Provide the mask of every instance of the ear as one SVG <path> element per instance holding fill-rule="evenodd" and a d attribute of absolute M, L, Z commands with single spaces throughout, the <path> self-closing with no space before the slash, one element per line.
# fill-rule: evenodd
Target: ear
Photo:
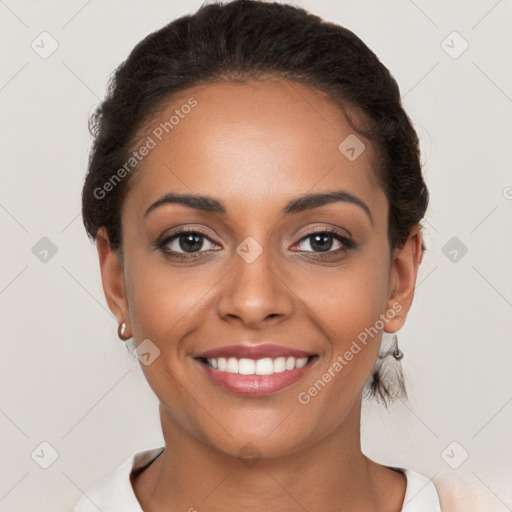
<path fill-rule="evenodd" d="M 129 315 L 128 304 L 126 298 L 123 271 L 123 264 L 119 255 L 111 246 L 108 234 L 105 227 L 100 227 L 97 232 L 96 241 L 100 265 L 102 284 L 106 300 L 109 307 L 117 319 L 118 323 L 125 322 L 126 326 L 125 333 L 129 336 L 131 332 L 129 321 Z"/>
<path fill-rule="evenodd" d="M 387 306 L 388 311 L 394 310 L 397 314 L 386 323 L 385 332 L 396 332 L 403 326 L 413 301 L 418 269 L 423 256 L 421 226 L 416 226 L 411 231 L 402 248 L 395 248 L 391 265 L 389 281 L 389 292 Z"/>

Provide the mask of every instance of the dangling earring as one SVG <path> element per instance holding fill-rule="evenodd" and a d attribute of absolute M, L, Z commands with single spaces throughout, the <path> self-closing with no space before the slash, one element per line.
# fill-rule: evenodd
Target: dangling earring
<path fill-rule="evenodd" d="M 402 359 L 404 355 L 402 351 L 400 350 L 398 346 L 397 335 L 395 334 L 393 338 L 393 349 L 392 356 L 397 360 L 398 360 Z"/>
<path fill-rule="evenodd" d="M 399 349 L 396 333 L 390 342 L 383 339 L 373 374 L 365 386 L 365 393 L 367 397 L 376 399 L 387 406 L 391 402 L 399 398 L 403 398 L 407 399 L 407 393 L 401 364 L 401 360 L 404 356 L 403 352 Z"/>
<path fill-rule="evenodd" d="M 405 384 L 401 362 L 401 361 L 405 354 L 398 348 L 398 339 L 396 334 L 394 334 L 392 339 L 391 346 L 383 358 L 385 362 L 382 368 L 382 380 L 387 390 L 388 395 L 391 400 L 402 397 L 407 399 L 407 393 L 405 388 Z"/>
<path fill-rule="evenodd" d="M 118 337 L 123 341 L 129 340 L 130 336 L 125 336 L 126 327 L 126 323 L 124 322 L 123 322 L 119 324 L 118 329 Z"/>

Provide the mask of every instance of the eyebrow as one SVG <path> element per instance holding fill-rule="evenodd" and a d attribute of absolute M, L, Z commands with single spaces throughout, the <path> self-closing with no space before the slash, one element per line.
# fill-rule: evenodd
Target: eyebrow
<path fill-rule="evenodd" d="M 335 202 L 344 202 L 357 205 L 366 213 L 373 226 L 373 220 L 370 209 L 365 202 L 347 191 L 341 190 L 312 194 L 307 194 L 293 199 L 286 204 L 281 213 L 284 215 L 289 215 L 320 207 Z M 145 212 L 144 217 L 157 208 L 165 204 L 179 204 L 206 212 L 225 215 L 227 213 L 227 209 L 223 202 L 210 196 L 188 194 L 168 193 L 150 205 Z"/>

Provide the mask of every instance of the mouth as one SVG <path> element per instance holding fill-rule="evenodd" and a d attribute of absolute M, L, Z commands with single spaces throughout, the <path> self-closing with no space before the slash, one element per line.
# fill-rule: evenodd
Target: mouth
<path fill-rule="evenodd" d="M 228 355 L 213 357 L 206 357 L 211 354 L 197 356 L 195 359 L 199 364 L 202 370 L 213 383 L 232 393 L 253 397 L 270 395 L 278 392 L 292 385 L 301 380 L 314 364 L 319 356 L 315 354 L 310 354 L 300 351 L 294 351 L 294 355 L 279 355 L 275 357 L 268 356 L 264 357 L 251 356 L 247 357 L 237 357 Z"/>

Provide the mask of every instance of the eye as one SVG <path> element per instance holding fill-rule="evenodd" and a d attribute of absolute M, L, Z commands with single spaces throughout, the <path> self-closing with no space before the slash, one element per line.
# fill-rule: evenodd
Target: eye
<path fill-rule="evenodd" d="M 174 258 L 194 258 L 200 256 L 202 252 L 208 251 L 216 247 L 216 246 L 207 235 L 195 229 L 184 229 L 167 237 L 157 244 L 157 247 L 167 256 Z M 209 244 L 214 247 L 208 247 Z"/>
<path fill-rule="evenodd" d="M 299 250 L 306 252 L 312 252 L 317 253 L 316 257 L 334 256 L 346 253 L 355 246 L 354 242 L 336 231 L 323 229 L 323 230 L 311 233 L 301 239 L 296 245 L 301 245 L 307 247 Z M 337 245 L 339 247 L 332 248 Z"/>
<path fill-rule="evenodd" d="M 207 235 L 196 229 L 191 228 L 189 229 L 183 229 L 165 238 L 160 242 L 157 243 L 157 248 L 163 252 L 166 257 L 177 259 L 189 259 L 196 258 L 208 251 L 214 250 L 218 247 Z M 315 258 L 320 258 L 331 257 L 344 254 L 355 247 L 355 243 L 343 235 L 333 230 L 324 229 L 309 234 L 301 239 L 296 245 L 301 246 L 306 246 L 306 248 L 299 249 L 299 251 L 314 253 Z M 333 245 L 338 245 L 338 247 L 333 249 Z"/>

